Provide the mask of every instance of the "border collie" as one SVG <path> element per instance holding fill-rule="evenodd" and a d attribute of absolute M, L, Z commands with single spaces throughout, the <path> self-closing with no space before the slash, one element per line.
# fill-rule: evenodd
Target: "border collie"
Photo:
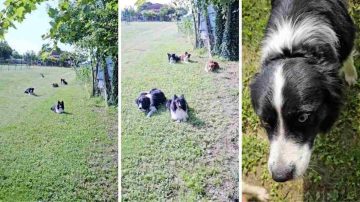
<path fill-rule="evenodd" d="M 191 54 L 190 54 L 187 52 L 184 53 L 184 54 L 180 56 L 180 60 L 184 62 L 184 63 L 188 63 L 190 60 Z"/>
<path fill-rule="evenodd" d="M 180 57 L 173 53 L 171 54 L 172 53 L 167 53 L 168 57 L 168 60 L 170 64 L 173 64 L 177 63 L 181 60 Z"/>
<path fill-rule="evenodd" d="M 66 79 L 61 79 L 61 84 L 64 85 L 68 85 L 68 83 L 64 80 Z"/>
<path fill-rule="evenodd" d="M 188 106 L 186 101 L 184 95 L 182 95 L 179 97 L 176 95 L 174 95 L 173 98 L 167 101 L 166 106 L 169 110 L 171 115 L 171 119 L 172 119 L 178 122 L 185 121 L 183 122 L 187 121 L 188 115 Z"/>
<path fill-rule="evenodd" d="M 250 85 L 252 104 L 254 109 L 267 133 L 270 143 L 270 153 L 268 163 L 268 167 L 273 179 L 278 182 L 283 182 L 303 176 L 309 163 L 316 134 L 328 132 L 338 117 L 342 101 L 343 83 L 340 74 L 342 66 L 346 81 L 350 86 L 356 82 L 357 74 L 353 62 L 352 52 L 355 34 L 354 24 L 347 11 L 347 4 L 342 0 L 273 0 L 271 14 L 265 33 L 262 48 L 261 71 L 255 75 Z"/>
<path fill-rule="evenodd" d="M 142 92 L 139 96 L 135 101 L 135 102 L 137 105 L 139 110 L 144 112 L 147 113 L 147 117 L 151 117 L 152 114 L 157 110 L 160 105 L 165 104 L 166 100 L 165 94 L 160 90 L 155 88 L 147 92 Z"/>
<path fill-rule="evenodd" d="M 24 93 L 25 93 L 29 95 L 35 95 L 34 92 L 34 88 L 27 88 Z"/>
<path fill-rule="evenodd" d="M 64 105 L 64 101 L 58 101 L 57 104 L 53 105 L 51 108 L 51 110 L 55 112 L 56 113 L 61 114 L 59 113 L 64 113 L 65 108 Z"/>
<path fill-rule="evenodd" d="M 205 71 L 207 72 L 212 71 L 210 72 L 216 71 L 220 68 L 219 64 L 216 62 L 212 60 L 210 60 L 210 62 L 209 60 L 205 66 Z"/>

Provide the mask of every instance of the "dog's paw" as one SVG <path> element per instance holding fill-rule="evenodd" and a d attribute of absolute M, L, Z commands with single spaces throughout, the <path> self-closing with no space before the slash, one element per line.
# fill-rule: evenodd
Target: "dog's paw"
<path fill-rule="evenodd" d="M 181 123 L 181 120 L 176 120 L 176 123 Z"/>
<path fill-rule="evenodd" d="M 257 197 L 259 200 L 264 202 L 269 200 L 270 198 L 269 194 L 267 193 L 266 189 L 262 188 L 261 188 L 258 190 Z"/>
<path fill-rule="evenodd" d="M 355 74 L 349 75 L 345 74 L 345 79 L 348 85 L 351 86 L 355 85 L 357 82 L 358 77 L 356 73 Z"/>

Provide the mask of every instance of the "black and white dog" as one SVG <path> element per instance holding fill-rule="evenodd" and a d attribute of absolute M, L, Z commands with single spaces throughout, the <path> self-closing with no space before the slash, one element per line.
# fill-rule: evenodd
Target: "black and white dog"
<path fill-rule="evenodd" d="M 62 79 L 61 77 L 61 84 L 64 85 L 68 85 L 68 84 L 65 79 Z"/>
<path fill-rule="evenodd" d="M 155 88 L 147 92 L 142 92 L 139 96 L 135 101 L 135 102 L 137 105 L 139 110 L 144 112 L 147 113 L 147 117 L 151 117 L 151 116 L 158 108 L 160 106 L 166 103 L 166 99 L 165 94 L 160 90 Z"/>
<path fill-rule="evenodd" d="M 34 88 L 27 88 L 24 93 L 25 93 L 29 95 L 35 95 L 34 92 Z"/>
<path fill-rule="evenodd" d="M 168 60 L 170 64 L 174 64 L 180 62 L 181 58 L 175 54 L 174 53 L 170 54 L 172 53 L 167 53 L 168 57 Z"/>
<path fill-rule="evenodd" d="M 51 85 L 55 88 L 59 87 L 60 86 L 56 83 L 54 83 Z"/>
<path fill-rule="evenodd" d="M 340 76 L 340 70 L 342 66 L 346 81 L 350 86 L 356 82 L 357 74 L 353 62 L 352 52 L 355 34 L 355 28 L 352 20 L 347 11 L 347 3 L 343 0 L 272 0 L 272 6 L 271 15 L 267 26 L 262 48 L 261 70 L 254 78 L 250 85 L 252 102 L 255 112 L 260 118 L 262 125 L 266 130 L 270 143 L 270 154 L 268 162 L 268 166 L 274 180 L 280 182 L 287 181 L 302 176 L 307 169 L 311 156 L 314 140 L 317 134 L 329 131 L 331 127 L 338 117 L 342 101 L 343 82 Z"/>
<path fill-rule="evenodd" d="M 173 98 L 167 101 L 166 106 L 169 110 L 171 115 L 171 119 L 172 119 L 178 122 L 185 121 L 183 122 L 187 121 L 188 115 L 188 106 L 186 101 L 184 95 L 182 95 L 179 97 L 176 95 L 174 95 Z"/>
<path fill-rule="evenodd" d="M 53 105 L 51 108 L 52 111 L 59 114 L 62 113 L 64 113 L 65 108 L 64 105 L 64 101 L 58 101 L 57 104 Z"/>

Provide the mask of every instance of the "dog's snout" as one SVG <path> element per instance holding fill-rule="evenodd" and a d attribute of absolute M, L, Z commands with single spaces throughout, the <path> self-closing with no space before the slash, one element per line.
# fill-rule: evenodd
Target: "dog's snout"
<path fill-rule="evenodd" d="M 277 182 L 285 182 L 294 178 L 295 168 L 295 166 L 293 165 L 288 166 L 284 165 L 280 165 L 282 166 L 277 166 L 271 167 L 271 171 L 273 180 Z"/>

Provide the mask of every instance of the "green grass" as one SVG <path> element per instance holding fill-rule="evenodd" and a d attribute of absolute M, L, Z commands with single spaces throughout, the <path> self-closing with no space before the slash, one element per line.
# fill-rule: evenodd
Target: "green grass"
<path fill-rule="evenodd" d="M 244 0 L 243 3 L 243 36 L 243 91 L 242 106 L 243 116 L 242 120 L 243 124 L 243 159 L 242 164 L 244 180 L 251 183 L 265 186 L 271 194 L 271 201 L 360 201 L 360 195 L 359 191 L 360 189 L 360 129 L 359 125 L 360 119 L 360 85 L 359 81 L 355 86 L 346 88 L 345 93 L 345 104 L 339 119 L 328 134 L 319 135 L 316 140 L 314 149 L 309 168 L 304 178 L 294 181 L 282 184 L 274 182 L 269 175 L 267 167 L 267 161 L 269 146 L 265 131 L 261 129 L 257 118 L 251 107 L 249 89 L 249 81 L 258 69 L 259 65 L 259 51 L 260 43 L 269 13 L 270 6 L 270 2 L 265 0 L 255 1 Z M 353 1 L 350 8 L 354 20 L 359 28 L 360 23 L 360 6 Z M 355 64 L 360 74 L 360 56 L 355 57 Z M 360 40 L 359 33 L 356 42 L 356 49 L 360 52 Z"/>
<path fill-rule="evenodd" d="M 0 75 L 0 195 L 0 201 L 60 201 L 101 200 L 116 201 L 117 197 L 117 134 L 116 130 L 117 124 L 117 113 L 115 108 L 105 108 L 103 101 L 89 97 L 88 91 L 83 84 L 76 80 L 75 73 L 72 69 L 64 68 L 32 68 L 27 70 L 17 71 L 3 71 Z M 49 108 L 58 100 L 65 100 L 65 110 L 68 114 L 55 114 Z M 55 82 L 60 83 L 60 78 L 64 78 L 69 82 L 69 86 L 61 86 L 57 88 L 52 88 L 51 83 Z M 29 87 L 34 87 L 37 96 L 31 96 L 24 94 L 24 90 Z M 40 77 L 40 73 L 44 74 L 45 78 Z"/>
<path fill-rule="evenodd" d="M 121 122 L 122 132 L 122 201 L 157 201 L 172 200 L 189 201 L 210 199 L 223 201 L 233 197 L 237 198 L 238 164 L 236 147 L 232 152 L 227 152 L 232 145 L 237 145 L 238 127 L 233 125 L 238 122 L 238 90 L 237 79 L 234 86 L 229 83 L 233 76 L 228 72 L 234 69 L 235 75 L 239 64 L 219 61 L 223 68 L 219 73 L 211 74 L 204 71 L 204 59 L 200 51 L 193 51 L 191 46 L 184 36 L 178 33 L 176 23 L 132 23 L 128 25 L 122 25 L 122 84 L 121 107 L 122 118 Z M 176 123 L 171 120 L 169 112 L 162 108 L 150 118 L 138 110 L 134 102 L 139 93 L 156 87 L 162 89 L 167 97 L 171 98 L 174 94 L 184 94 L 190 108 L 190 120 L 186 123 Z M 167 59 L 166 52 L 175 52 L 179 54 L 186 51 L 191 52 L 194 63 L 169 65 Z M 225 111 L 231 107 L 235 107 L 232 114 Z"/>

